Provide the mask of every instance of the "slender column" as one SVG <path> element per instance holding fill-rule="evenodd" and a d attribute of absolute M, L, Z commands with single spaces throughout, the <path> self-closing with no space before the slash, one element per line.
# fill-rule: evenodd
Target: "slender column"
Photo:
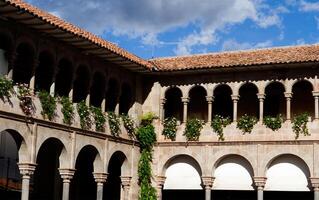
<path fill-rule="evenodd" d="M 188 97 L 182 97 L 183 107 L 183 123 L 186 123 L 187 119 L 188 112 L 187 114 L 188 111 L 188 107 L 189 99 Z"/>
<path fill-rule="evenodd" d="M 20 172 L 20 173 L 22 176 L 22 187 L 21 200 L 28 200 L 29 198 L 29 192 L 30 178 L 33 173 L 34 173 L 36 166 L 35 164 L 25 163 L 20 163 L 18 164 Z"/>
<path fill-rule="evenodd" d="M 211 200 L 211 191 L 214 180 L 214 177 L 207 176 L 203 176 L 202 178 L 203 184 L 205 191 L 205 200 Z"/>
<path fill-rule="evenodd" d="M 206 96 L 206 98 L 208 105 L 208 116 L 207 120 L 208 118 L 207 122 L 210 124 L 212 120 L 212 105 L 214 98 L 213 96 Z"/>
<path fill-rule="evenodd" d="M 313 92 L 315 107 L 315 120 L 319 120 L 319 104 L 318 106 L 319 100 L 319 91 L 313 91 L 312 94 Z"/>
<path fill-rule="evenodd" d="M 69 192 L 71 179 L 73 178 L 75 171 L 75 169 L 59 169 L 60 175 L 62 179 L 63 183 L 62 200 L 69 200 Z"/>
<path fill-rule="evenodd" d="M 101 103 L 101 108 L 102 112 L 105 112 L 106 106 L 106 98 L 104 97 Z"/>
<path fill-rule="evenodd" d="M 9 55 L 8 66 L 8 71 L 7 78 L 12 79 L 13 77 L 13 71 L 17 55 L 18 54 L 14 51 L 11 51 Z"/>
<path fill-rule="evenodd" d="M 165 97 L 164 99 L 163 97 L 160 101 L 160 118 L 161 122 L 163 122 L 165 118 L 165 106 L 164 108 L 166 101 Z"/>
<path fill-rule="evenodd" d="M 32 74 L 32 76 L 30 80 L 29 85 L 30 89 L 35 90 L 35 74 L 37 67 L 38 69 L 39 63 L 39 62 L 37 58 L 34 58 L 34 62 L 33 63 L 34 65 L 32 71 L 33 69 Z"/>
<path fill-rule="evenodd" d="M 284 93 L 286 100 L 286 120 L 289 121 L 291 120 L 291 105 L 292 93 Z"/>
<path fill-rule="evenodd" d="M 103 200 L 103 186 L 107 179 L 107 174 L 105 173 L 93 173 L 95 181 L 97 184 L 97 200 Z"/>
<path fill-rule="evenodd" d="M 157 182 L 157 200 L 162 200 L 162 192 L 163 188 L 166 178 L 165 176 L 157 176 L 156 180 Z"/>
<path fill-rule="evenodd" d="M 123 190 L 123 198 L 124 196 L 123 200 L 129 200 L 129 192 L 131 180 L 131 177 L 129 176 L 121 176 L 121 182 Z"/>
<path fill-rule="evenodd" d="M 310 179 L 311 185 L 313 189 L 314 193 L 314 200 L 319 200 L 319 178 L 311 177 Z"/>
<path fill-rule="evenodd" d="M 254 177 L 254 181 L 257 191 L 257 200 L 263 200 L 263 192 L 266 181 L 267 178 L 265 177 Z"/>
<path fill-rule="evenodd" d="M 231 95 L 231 97 L 233 101 L 233 122 L 236 122 L 237 120 L 237 107 L 240 96 L 238 95 Z"/>
<path fill-rule="evenodd" d="M 257 94 L 257 96 L 259 100 L 259 122 L 262 123 L 263 121 L 264 105 L 265 94 Z"/>

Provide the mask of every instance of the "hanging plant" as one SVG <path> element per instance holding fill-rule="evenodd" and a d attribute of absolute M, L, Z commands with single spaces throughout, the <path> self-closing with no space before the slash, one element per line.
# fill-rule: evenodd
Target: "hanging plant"
<path fill-rule="evenodd" d="M 166 139 L 168 139 L 166 138 L 173 140 L 171 141 L 175 141 L 176 137 L 177 127 L 177 119 L 174 117 L 169 117 L 164 120 L 164 125 L 163 123 L 164 128 L 162 132 L 162 135 L 164 135 Z"/>
<path fill-rule="evenodd" d="M 42 109 L 41 113 L 44 119 L 48 118 L 51 121 L 55 117 L 56 113 L 55 114 L 56 108 L 57 106 L 55 97 L 51 96 L 47 91 L 40 91 L 38 94 L 38 96 L 40 100 L 42 108 Z"/>
<path fill-rule="evenodd" d="M 92 120 L 91 120 L 89 107 L 87 106 L 85 101 L 83 100 L 77 104 L 77 109 L 80 119 L 80 125 L 82 129 L 87 130 L 91 129 L 92 124 Z"/>
<path fill-rule="evenodd" d="M 156 113 L 151 112 L 147 112 L 149 113 L 144 114 L 141 119 L 141 124 L 142 126 L 147 125 L 153 122 L 154 119 L 158 119 L 158 117 L 154 114 Z"/>
<path fill-rule="evenodd" d="M 63 123 L 68 124 L 66 125 L 71 125 L 74 118 L 74 107 L 72 102 L 69 97 L 61 97 L 60 102 L 62 106 L 61 111 L 63 115 Z"/>
<path fill-rule="evenodd" d="M 298 139 L 300 134 L 303 134 L 305 136 L 309 136 L 310 134 L 307 125 L 309 117 L 309 114 L 307 113 L 302 113 L 302 114 L 295 116 L 292 123 L 293 123 L 292 129 L 295 134 L 295 139 Z"/>
<path fill-rule="evenodd" d="M 130 138 L 133 139 L 135 138 L 136 129 L 135 125 L 134 120 L 127 115 L 123 114 L 122 113 L 121 117 L 125 128 Z"/>
<path fill-rule="evenodd" d="M 203 120 L 201 120 L 194 118 L 196 119 L 193 119 L 187 120 L 185 130 L 183 135 L 186 136 L 187 141 L 198 141 L 199 139 L 200 133 L 205 123 Z"/>
<path fill-rule="evenodd" d="M 19 104 L 21 108 L 25 115 L 30 116 L 34 115 L 36 109 L 33 102 L 32 90 L 29 88 L 27 84 L 19 84 L 18 87 L 18 91 L 17 96 L 20 102 Z"/>
<path fill-rule="evenodd" d="M 225 127 L 231 123 L 231 121 L 229 117 L 224 117 L 220 115 L 215 115 L 212 120 L 211 125 L 212 129 L 213 127 L 214 132 L 216 132 L 218 136 L 218 138 L 220 141 L 224 141 L 225 140 L 223 130 Z"/>
<path fill-rule="evenodd" d="M 105 128 L 105 126 L 106 118 L 101 109 L 101 108 L 91 106 L 90 108 L 93 115 L 94 120 L 95 124 L 95 127 L 96 131 L 103 132 L 104 132 Z"/>
<path fill-rule="evenodd" d="M 117 115 L 113 112 L 108 112 L 108 121 L 110 129 L 112 135 L 118 137 L 120 134 L 121 133 L 120 128 L 120 121 Z"/>
<path fill-rule="evenodd" d="M 238 128 L 244 133 L 242 134 L 248 133 L 250 134 L 254 126 L 257 122 L 257 118 L 252 116 L 249 116 L 246 114 L 240 118 L 237 123 L 237 128 Z"/>
<path fill-rule="evenodd" d="M 274 131 L 276 131 L 280 129 L 282 125 L 283 121 L 283 119 L 281 115 L 279 115 L 275 117 L 267 116 L 265 116 L 263 120 L 263 124 L 268 128 L 269 128 Z"/>
<path fill-rule="evenodd" d="M 146 150 L 151 151 L 152 148 L 156 141 L 156 138 L 155 129 L 153 125 L 149 124 L 150 125 L 142 126 L 140 127 L 137 132 L 137 138 L 140 143 L 141 148 Z"/>
<path fill-rule="evenodd" d="M 4 102 L 6 101 L 10 101 L 10 97 L 11 97 L 13 93 L 14 95 L 13 82 L 13 81 L 3 76 L 1 76 L 0 79 L 0 97 Z"/>

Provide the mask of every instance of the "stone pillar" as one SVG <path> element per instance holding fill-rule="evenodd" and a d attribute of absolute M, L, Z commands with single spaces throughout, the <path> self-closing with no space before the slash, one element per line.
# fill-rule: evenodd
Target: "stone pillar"
<path fill-rule="evenodd" d="M 205 191 L 205 200 L 211 200 L 211 191 L 214 179 L 214 177 L 207 176 L 203 176 L 202 178 L 203 184 Z"/>
<path fill-rule="evenodd" d="M 257 191 L 257 200 L 263 200 L 263 192 L 266 181 L 267 178 L 265 177 L 254 177 L 254 181 Z"/>
<path fill-rule="evenodd" d="M 128 176 L 123 176 L 119 177 L 121 178 L 121 183 L 123 190 L 123 200 L 129 200 L 129 192 L 131 180 L 132 177 Z"/>
<path fill-rule="evenodd" d="M 263 121 L 264 105 L 265 94 L 257 94 L 257 96 L 259 100 L 259 122 L 262 123 Z"/>
<path fill-rule="evenodd" d="M 29 84 L 30 90 L 31 88 L 34 92 L 35 88 L 35 77 L 36 69 L 38 68 L 39 64 L 38 58 L 34 58 L 33 64 L 34 64 L 32 71 L 32 76 L 30 80 Z"/>
<path fill-rule="evenodd" d="M 207 120 L 208 118 L 207 122 L 210 124 L 212 120 L 212 105 L 214 98 L 213 96 L 206 96 L 206 98 L 208 105 L 208 116 Z"/>
<path fill-rule="evenodd" d="M 319 104 L 318 106 L 319 100 L 319 91 L 313 91 L 312 94 L 313 92 L 315 107 L 315 120 L 318 121 L 319 119 Z"/>
<path fill-rule="evenodd" d="M 310 178 L 311 186 L 312 186 L 314 193 L 314 200 L 319 200 L 319 178 L 311 177 Z"/>
<path fill-rule="evenodd" d="M 163 97 L 160 102 L 160 121 L 163 122 L 165 118 L 165 106 L 164 108 L 166 101 L 165 97 L 164 99 Z"/>
<path fill-rule="evenodd" d="M 291 121 L 291 105 L 292 93 L 284 93 L 286 100 L 286 119 L 287 121 Z"/>
<path fill-rule="evenodd" d="M 17 54 L 15 51 L 11 51 L 9 55 L 8 64 L 8 71 L 7 78 L 12 79 L 13 77 L 13 71 L 16 60 Z"/>
<path fill-rule="evenodd" d="M 35 164 L 25 163 L 18 163 L 19 169 L 22 176 L 22 185 L 21 200 L 28 200 L 29 198 L 29 190 L 30 178 L 33 173 L 34 173 L 36 166 Z"/>
<path fill-rule="evenodd" d="M 231 95 L 231 97 L 233 101 L 233 122 L 236 122 L 237 120 L 237 107 L 240 96 L 238 95 Z"/>
<path fill-rule="evenodd" d="M 75 169 L 62 169 L 60 168 L 59 170 L 61 178 L 62 178 L 63 183 L 62 200 L 69 200 L 69 192 L 71 179 L 73 178 L 75 171 Z"/>
<path fill-rule="evenodd" d="M 163 188 L 166 178 L 165 176 L 157 176 L 156 180 L 157 184 L 157 200 L 162 200 L 162 192 Z"/>
<path fill-rule="evenodd" d="M 188 108 L 189 98 L 187 97 L 182 97 L 183 107 L 183 123 L 186 123 L 187 122 Z"/>
<path fill-rule="evenodd" d="M 95 199 L 99 200 L 103 200 L 103 186 L 107 179 L 107 174 L 105 173 L 93 173 L 95 181 L 97 184 L 97 193 L 96 197 L 98 197 Z"/>
<path fill-rule="evenodd" d="M 103 113 L 105 112 L 106 108 L 106 98 L 104 97 L 101 103 L 101 109 Z"/>

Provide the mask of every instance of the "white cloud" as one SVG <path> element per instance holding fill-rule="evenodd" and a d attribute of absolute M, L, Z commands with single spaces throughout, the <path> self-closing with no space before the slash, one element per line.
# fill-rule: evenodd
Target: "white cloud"
<path fill-rule="evenodd" d="M 273 44 L 271 40 L 268 40 L 263 42 L 255 43 L 256 44 L 245 42 L 241 43 L 237 41 L 234 39 L 229 39 L 224 42 L 222 46 L 222 51 L 229 51 L 242 50 L 253 49 L 264 48 L 272 46 Z"/>
<path fill-rule="evenodd" d="M 315 11 L 319 11 L 319 2 L 309 2 L 302 0 L 300 1 L 300 5 L 299 10 L 301 11 L 308 12 Z"/>

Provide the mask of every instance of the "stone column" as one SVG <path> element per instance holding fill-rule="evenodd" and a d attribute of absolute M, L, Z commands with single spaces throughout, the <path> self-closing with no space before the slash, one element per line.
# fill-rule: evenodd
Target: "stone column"
<path fill-rule="evenodd" d="M 236 122 L 237 120 L 237 107 L 240 96 L 238 95 L 231 95 L 231 97 L 233 101 L 233 122 Z"/>
<path fill-rule="evenodd" d="M 203 176 L 202 178 L 203 184 L 205 191 L 205 200 L 211 200 L 211 191 L 214 179 L 214 177 L 207 176 Z"/>
<path fill-rule="evenodd" d="M 129 200 L 129 192 L 131 180 L 132 177 L 128 176 L 123 176 L 119 177 L 121 178 L 121 183 L 123 190 L 123 200 Z"/>
<path fill-rule="evenodd" d="M 29 190 L 30 178 L 33 173 L 34 173 L 36 166 L 35 164 L 25 163 L 18 163 L 19 169 L 22 176 L 22 187 L 21 200 L 28 200 L 29 198 Z"/>
<path fill-rule="evenodd" d="M 71 179 L 72 179 L 76 170 L 74 169 L 59 169 L 60 175 L 62 179 L 63 183 L 62 200 L 69 200 L 69 192 Z"/>
<path fill-rule="evenodd" d="M 186 123 L 187 122 L 188 108 L 189 98 L 187 97 L 182 97 L 183 107 L 183 123 Z"/>
<path fill-rule="evenodd" d="M 254 177 L 254 181 L 257 191 L 257 200 L 263 200 L 263 192 L 266 181 L 267 178 L 265 177 Z"/>
<path fill-rule="evenodd" d="M 207 122 L 210 124 L 212 120 L 212 105 L 214 98 L 213 96 L 206 96 L 206 98 L 208 105 L 208 116 L 207 120 L 208 118 Z"/>
<path fill-rule="evenodd" d="M 17 55 L 16 51 L 11 51 L 9 55 L 8 64 L 8 71 L 7 78 L 12 79 L 13 77 L 13 72 L 16 59 Z"/>
<path fill-rule="evenodd" d="M 257 94 L 257 96 L 259 100 L 259 122 L 262 123 L 263 121 L 264 105 L 265 94 Z"/>
<path fill-rule="evenodd" d="M 314 200 L 319 200 L 319 178 L 311 177 L 310 178 L 311 186 L 312 186 L 314 193 Z"/>
<path fill-rule="evenodd" d="M 31 88 L 34 92 L 35 88 L 35 76 L 36 70 L 39 66 L 39 62 L 38 58 L 34 58 L 33 64 L 34 64 L 32 71 L 32 76 L 30 80 L 29 84 L 30 90 Z"/>
<path fill-rule="evenodd" d="M 99 200 L 103 200 L 103 186 L 107 179 L 107 174 L 105 173 L 93 173 L 95 181 L 97 184 L 97 193 L 96 197 L 98 197 L 95 199 Z"/>
<path fill-rule="evenodd" d="M 319 91 L 313 91 L 312 94 L 313 92 L 315 107 L 315 120 L 318 121 L 319 119 L 319 104 L 318 106 L 319 100 Z"/>
<path fill-rule="evenodd" d="M 160 101 L 160 121 L 163 122 L 165 118 L 165 106 L 164 108 L 166 101 L 165 97 L 164 99 L 163 97 Z"/>
<path fill-rule="evenodd" d="M 163 188 L 166 178 L 165 176 L 157 176 L 156 180 L 157 184 L 157 200 L 162 200 L 162 192 Z"/>
<path fill-rule="evenodd" d="M 291 105 L 292 93 L 284 93 L 286 100 L 286 120 L 289 121 L 291 120 Z"/>

